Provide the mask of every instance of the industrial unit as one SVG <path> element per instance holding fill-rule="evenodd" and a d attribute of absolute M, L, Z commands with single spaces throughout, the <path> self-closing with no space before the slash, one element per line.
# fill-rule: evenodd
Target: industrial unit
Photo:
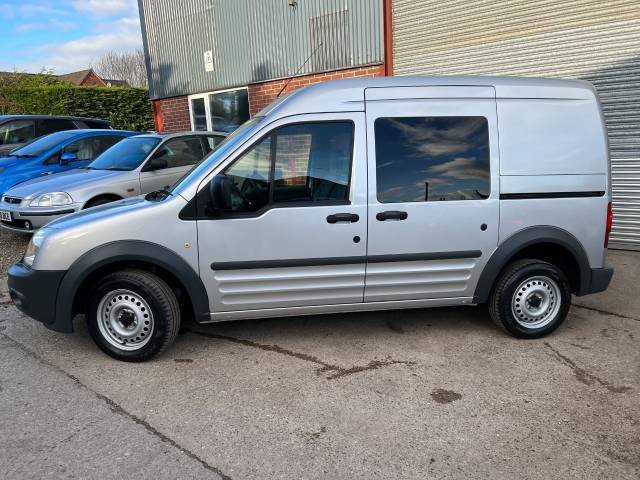
<path fill-rule="evenodd" d="M 588 80 L 596 86 L 601 99 L 609 133 L 612 168 L 614 221 L 611 246 L 640 249 L 640 51 L 640 11 L 636 0 L 540 0 L 533 2 L 522 0 L 263 0 L 255 2 L 230 0 L 184 0 L 178 12 L 171 0 L 139 0 L 150 88 L 158 130 L 232 130 L 279 95 L 306 85 L 333 78 L 392 75 L 503 75 L 556 77 Z"/>

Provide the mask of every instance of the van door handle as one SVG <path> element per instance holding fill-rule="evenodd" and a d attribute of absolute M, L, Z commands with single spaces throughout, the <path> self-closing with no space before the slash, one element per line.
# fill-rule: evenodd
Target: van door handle
<path fill-rule="evenodd" d="M 376 218 L 378 221 L 395 220 L 404 220 L 408 218 L 407 212 L 399 211 L 387 211 L 383 212 L 376 213 Z"/>
<path fill-rule="evenodd" d="M 333 214 L 326 217 L 327 223 L 334 224 L 340 222 L 347 222 L 354 223 L 359 221 L 359 215 L 355 214 L 345 213 L 336 213 L 338 214 Z"/>

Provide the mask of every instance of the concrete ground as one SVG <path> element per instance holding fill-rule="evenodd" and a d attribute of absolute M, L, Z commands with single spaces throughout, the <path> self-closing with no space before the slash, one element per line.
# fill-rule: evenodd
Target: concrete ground
<path fill-rule="evenodd" d="M 610 262 L 618 268 L 609 292 L 576 301 L 565 324 L 554 335 L 535 341 L 521 341 L 508 337 L 492 325 L 485 308 L 455 308 L 276 319 L 191 327 L 164 356 L 144 364 L 126 364 L 109 359 L 94 346 L 80 317 L 75 335 L 57 334 L 20 315 L 2 296 L 0 303 L 0 478 L 225 478 L 242 479 L 285 478 L 493 478 L 595 478 L 638 479 L 640 472 L 640 253 L 610 252 Z"/>

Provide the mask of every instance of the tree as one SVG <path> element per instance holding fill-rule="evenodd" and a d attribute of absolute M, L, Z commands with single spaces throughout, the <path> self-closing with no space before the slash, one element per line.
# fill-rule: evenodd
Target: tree
<path fill-rule="evenodd" d="M 143 50 L 139 49 L 133 52 L 124 52 L 110 51 L 104 54 L 92 67 L 100 77 L 104 79 L 125 80 L 132 86 L 137 87 L 147 87 L 147 76 L 145 59 Z"/>

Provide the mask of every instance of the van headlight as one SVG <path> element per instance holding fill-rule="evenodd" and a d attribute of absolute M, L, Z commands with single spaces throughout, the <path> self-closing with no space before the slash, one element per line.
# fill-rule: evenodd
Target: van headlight
<path fill-rule="evenodd" d="M 44 239 L 46 235 L 45 229 L 40 229 L 33 235 L 28 245 L 25 253 L 22 260 L 24 264 L 30 267 L 32 266 Z"/>
<path fill-rule="evenodd" d="M 33 207 L 43 207 L 62 206 L 67 205 L 72 203 L 72 198 L 68 193 L 64 192 L 52 192 L 40 195 L 32 200 L 29 205 Z"/>

